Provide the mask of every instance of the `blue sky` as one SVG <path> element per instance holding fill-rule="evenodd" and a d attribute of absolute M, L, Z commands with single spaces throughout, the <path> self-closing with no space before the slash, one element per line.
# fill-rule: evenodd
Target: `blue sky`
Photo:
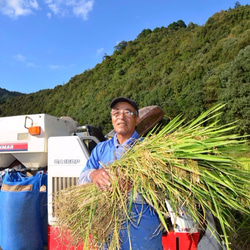
<path fill-rule="evenodd" d="M 171 23 L 182 19 L 187 25 L 192 22 L 203 26 L 208 18 L 217 12 L 234 8 L 236 0 L 119 0 L 0 0 L 0 87 L 12 91 L 16 91 L 24 93 L 30 93 L 64 84 L 68 82 L 70 78 L 87 70 L 94 68 L 97 63 L 101 63 L 104 55 L 112 55 L 115 47 L 120 41 L 133 41 L 143 29 L 154 29 L 162 26 L 166 27 Z M 240 5 L 250 4 L 245 0 L 239 0 Z"/>

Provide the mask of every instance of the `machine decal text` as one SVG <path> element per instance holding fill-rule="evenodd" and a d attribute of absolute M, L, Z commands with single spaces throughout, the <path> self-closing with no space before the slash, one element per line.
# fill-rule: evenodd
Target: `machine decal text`
<path fill-rule="evenodd" d="M 28 149 L 28 143 L 6 143 L 4 144 L 0 144 L 0 151 L 27 151 Z"/>
<path fill-rule="evenodd" d="M 64 165 L 72 164 L 76 164 L 80 163 L 80 159 L 55 159 L 54 162 L 54 164 L 61 164 L 59 165 L 66 164 Z"/>

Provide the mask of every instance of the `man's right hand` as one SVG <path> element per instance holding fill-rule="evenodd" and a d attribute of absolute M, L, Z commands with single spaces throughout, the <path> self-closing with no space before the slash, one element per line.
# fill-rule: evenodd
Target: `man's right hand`
<path fill-rule="evenodd" d="M 93 183 L 101 190 L 109 190 L 111 186 L 110 177 L 108 171 L 103 168 L 97 170 L 95 170 L 91 172 L 90 176 L 89 176 Z"/>

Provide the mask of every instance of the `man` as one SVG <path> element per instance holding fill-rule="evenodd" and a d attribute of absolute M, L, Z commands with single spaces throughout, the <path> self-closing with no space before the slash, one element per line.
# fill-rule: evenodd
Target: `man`
<path fill-rule="evenodd" d="M 93 182 L 99 189 L 104 190 L 109 189 L 111 184 L 109 172 L 102 167 L 110 165 L 114 160 L 119 159 L 128 148 L 133 146 L 135 142 L 139 139 L 139 136 L 135 129 L 139 120 L 137 104 L 131 99 L 123 97 L 118 97 L 112 101 L 110 105 L 111 111 L 112 124 L 116 133 L 112 139 L 99 143 L 93 150 L 89 159 L 79 178 L 79 184 Z M 134 223 L 129 225 L 129 235 L 128 237 L 127 224 L 123 226 L 120 235 L 121 250 L 130 249 L 130 239 L 131 243 L 132 249 L 162 249 L 162 235 L 160 231 L 160 222 L 158 216 L 149 205 L 147 205 L 143 198 L 138 194 L 136 199 L 132 207 L 132 215 L 134 219 Z"/>

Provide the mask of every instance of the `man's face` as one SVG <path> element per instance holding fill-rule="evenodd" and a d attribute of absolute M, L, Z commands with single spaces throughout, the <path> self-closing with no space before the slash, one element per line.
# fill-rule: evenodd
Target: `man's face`
<path fill-rule="evenodd" d="M 133 106 L 126 102 L 118 102 L 113 108 L 110 114 L 118 112 L 119 115 L 116 116 L 112 115 L 112 124 L 118 136 L 121 136 L 125 138 L 130 138 L 134 132 L 135 130 L 135 126 L 136 126 L 139 119 L 137 115 L 136 117 L 136 112 Z M 125 111 L 129 111 L 134 113 L 134 115 L 126 115 Z"/>

